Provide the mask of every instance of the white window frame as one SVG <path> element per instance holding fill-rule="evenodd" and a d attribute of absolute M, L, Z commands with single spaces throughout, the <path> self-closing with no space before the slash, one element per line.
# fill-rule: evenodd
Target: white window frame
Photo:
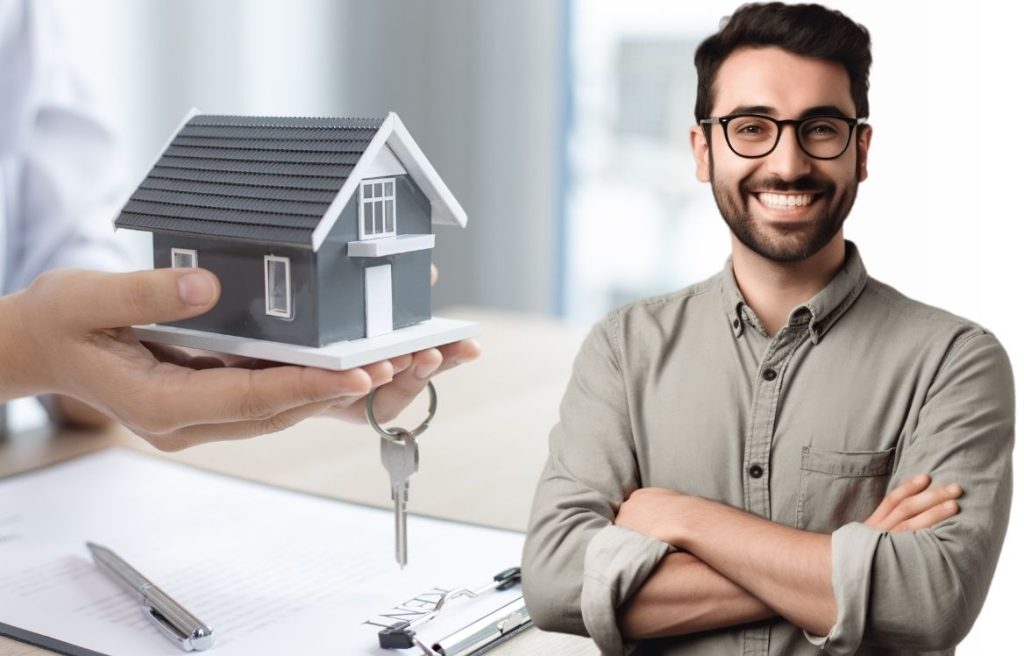
<path fill-rule="evenodd" d="M 171 248 L 171 268 L 194 268 L 198 266 L 198 259 L 197 250 L 191 249 Z M 177 255 L 184 255 L 190 257 L 192 263 L 190 267 L 178 267 L 175 263 Z"/>
<path fill-rule="evenodd" d="M 361 181 L 360 186 L 358 232 L 360 240 L 373 239 L 396 236 L 397 230 L 396 183 L 396 178 L 379 178 Z M 386 225 L 387 207 L 390 203 L 393 220 L 392 230 L 373 231 L 368 233 L 365 229 L 364 217 L 368 206 L 381 201 L 384 214 L 380 217 L 382 228 Z M 372 196 L 372 187 L 368 198 L 367 195 L 367 188 L 376 184 L 382 184 L 382 196 Z M 391 195 L 386 192 L 386 186 L 389 182 L 391 186 Z"/>
<path fill-rule="evenodd" d="M 293 309 L 292 304 L 292 297 L 290 273 L 290 258 L 282 256 L 264 255 L 265 306 L 266 314 L 270 316 L 284 318 L 291 318 Z M 271 308 L 271 302 L 272 292 L 270 284 L 270 262 L 280 262 L 284 263 L 285 284 L 285 303 L 286 309 L 282 310 Z"/>

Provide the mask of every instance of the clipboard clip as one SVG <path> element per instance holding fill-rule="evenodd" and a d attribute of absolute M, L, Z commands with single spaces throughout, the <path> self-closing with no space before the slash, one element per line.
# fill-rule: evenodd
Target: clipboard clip
<path fill-rule="evenodd" d="M 425 656 L 437 656 L 438 652 L 430 648 L 416 637 L 415 628 L 435 619 L 447 602 L 460 597 L 469 597 L 473 598 L 490 591 L 503 591 L 521 583 L 521 567 L 513 567 L 502 571 L 495 575 L 490 583 L 476 589 L 460 588 L 449 591 L 439 598 L 433 609 L 426 614 L 413 620 L 405 620 L 398 622 L 378 631 L 378 638 L 379 646 L 384 649 L 404 649 L 419 647 Z"/>

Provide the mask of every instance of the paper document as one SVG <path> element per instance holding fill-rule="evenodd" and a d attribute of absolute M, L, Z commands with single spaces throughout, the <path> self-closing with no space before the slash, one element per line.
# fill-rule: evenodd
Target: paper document
<path fill-rule="evenodd" d="M 388 511 L 336 501 L 219 475 L 126 450 L 113 449 L 0 481 L 0 623 L 108 655 L 181 655 L 181 651 L 157 631 L 142 614 L 138 600 L 99 572 L 87 554 L 86 540 L 108 546 L 214 630 L 214 656 L 273 654 L 412 654 L 380 650 L 376 635 L 381 626 L 428 612 L 443 591 L 461 587 L 478 588 L 503 569 L 520 563 L 523 534 L 413 516 L 408 521 L 410 564 L 401 571 L 394 561 L 393 515 Z M 492 595 L 472 611 L 484 615 L 523 594 L 520 587 Z M 451 627 L 438 624 L 436 631 L 443 633 Z"/>

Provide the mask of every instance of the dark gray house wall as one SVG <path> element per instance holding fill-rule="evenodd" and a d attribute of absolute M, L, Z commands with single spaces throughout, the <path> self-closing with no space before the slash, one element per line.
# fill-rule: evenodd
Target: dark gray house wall
<path fill-rule="evenodd" d="M 153 233 L 154 265 L 159 268 L 171 266 L 171 247 L 197 250 L 198 266 L 216 273 L 221 283 L 221 298 L 212 310 L 198 317 L 169 324 L 186 328 L 225 334 L 314 346 L 319 345 L 316 293 L 317 286 L 312 251 L 298 248 L 202 237 Z M 291 320 L 266 315 L 264 255 L 289 256 L 293 314 Z"/>
<path fill-rule="evenodd" d="M 319 303 L 320 339 L 323 344 L 365 337 L 365 268 L 385 264 L 392 264 L 393 321 L 395 329 L 406 327 L 430 318 L 430 276 L 431 249 L 377 258 L 348 257 L 347 243 L 358 239 L 359 193 L 357 189 L 317 254 L 317 272 L 321 287 Z M 396 176 L 396 234 L 428 234 L 432 232 L 429 201 L 408 175 Z"/>
<path fill-rule="evenodd" d="M 312 346 L 365 337 L 365 268 L 385 264 L 392 265 L 393 322 L 395 330 L 430 319 L 430 266 L 432 249 L 375 258 L 349 257 L 347 243 L 359 239 L 357 230 L 359 195 L 357 190 L 317 253 L 299 248 L 206 237 L 153 233 L 154 266 L 171 267 L 171 248 L 196 249 L 199 266 L 216 274 L 222 285 L 220 302 L 210 311 L 198 317 L 169 324 L 191 329 Z M 431 234 L 429 200 L 407 176 L 396 176 L 396 214 L 398 234 Z M 264 255 L 276 255 L 290 258 L 293 315 L 291 319 L 268 316 L 265 310 Z"/>
<path fill-rule="evenodd" d="M 317 280 L 322 281 L 319 298 L 319 333 L 323 344 L 365 337 L 365 288 L 362 258 L 349 258 L 347 254 L 347 242 L 358 239 L 356 224 L 358 214 L 358 190 L 349 201 L 338 220 L 316 254 Z"/>

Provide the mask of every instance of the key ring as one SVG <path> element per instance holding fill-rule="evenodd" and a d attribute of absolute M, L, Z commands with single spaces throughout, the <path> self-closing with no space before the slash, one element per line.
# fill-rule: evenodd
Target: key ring
<path fill-rule="evenodd" d="M 382 438 L 397 444 L 403 444 L 406 436 L 412 439 L 423 433 L 428 427 L 435 414 L 437 405 L 437 395 L 436 390 L 432 382 L 428 380 L 427 383 L 430 399 L 427 418 L 414 430 L 408 431 L 399 428 L 383 429 L 376 420 L 373 409 L 373 401 L 376 393 L 380 388 L 375 388 L 366 396 L 366 412 L 368 422 Z M 403 434 L 401 438 L 396 436 Z"/>

